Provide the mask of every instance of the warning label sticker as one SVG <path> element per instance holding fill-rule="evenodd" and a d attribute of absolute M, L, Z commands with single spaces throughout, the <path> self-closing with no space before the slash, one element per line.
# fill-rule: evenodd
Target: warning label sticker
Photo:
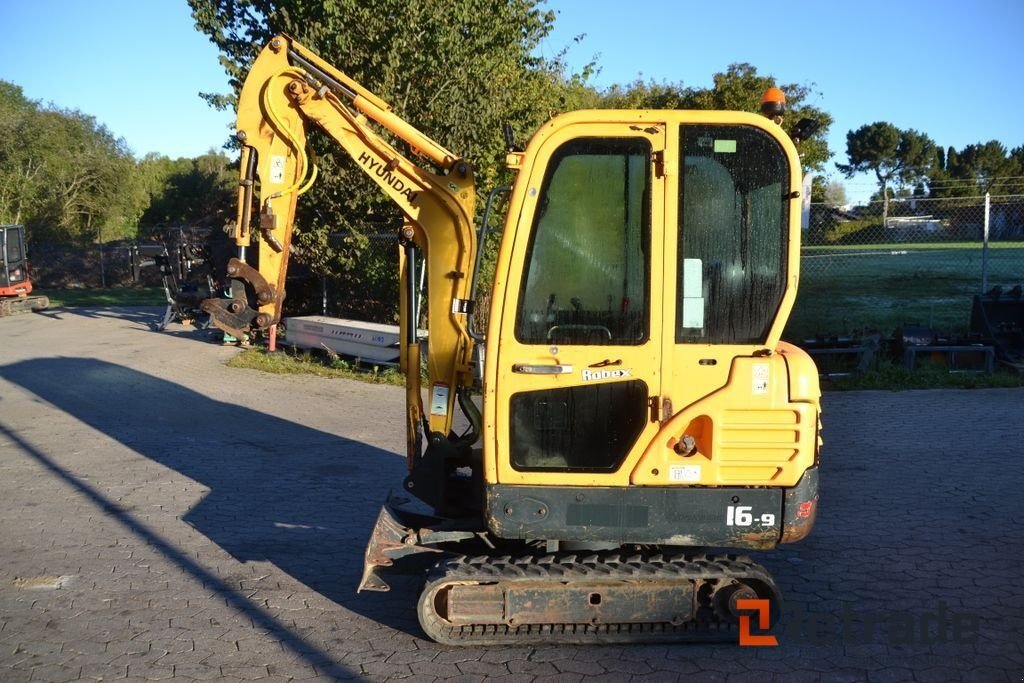
<path fill-rule="evenodd" d="M 752 389 L 752 394 L 767 394 L 769 387 L 770 368 L 768 364 L 764 363 L 758 363 L 753 365 Z"/>
<path fill-rule="evenodd" d="M 672 465 L 669 474 L 670 481 L 679 482 L 696 482 L 701 480 L 701 465 Z"/>
<path fill-rule="evenodd" d="M 280 184 L 283 183 L 284 178 L 286 157 L 282 155 L 272 155 L 270 162 L 270 183 Z"/>
<path fill-rule="evenodd" d="M 445 417 L 448 413 L 448 408 L 449 386 L 443 383 L 438 383 L 433 385 L 431 396 L 430 411 L 431 416 Z"/>

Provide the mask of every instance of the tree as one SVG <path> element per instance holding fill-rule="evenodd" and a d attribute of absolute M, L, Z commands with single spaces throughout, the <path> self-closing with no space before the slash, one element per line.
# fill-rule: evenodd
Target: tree
<path fill-rule="evenodd" d="M 828 149 L 826 134 L 834 119 L 830 114 L 805 102 L 812 93 L 810 86 L 792 84 L 778 84 L 774 77 L 760 74 L 753 65 L 746 63 L 733 63 L 725 71 L 714 74 L 712 88 L 685 87 L 683 83 L 657 83 L 638 80 L 626 86 L 614 85 L 602 93 L 600 106 L 608 108 L 642 109 L 679 109 L 760 111 L 761 99 L 768 88 L 778 87 L 785 92 L 787 113 L 782 127 L 790 133 L 794 125 L 803 118 L 813 119 L 820 125 L 817 133 L 797 145 L 805 168 L 820 171 L 832 154 Z"/>
<path fill-rule="evenodd" d="M 233 106 L 245 75 L 262 46 L 279 33 L 289 34 L 392 105 L 395 113 L 474 165 L 477 186 L 483 195 L 502 182 L 506 149 L 502 128 L 506 122 L 521 133 L 535 131 L 546 119 L 586 97 L 585 74 L 568 76 L 562 58 L 548 60 L 535 56 L 536 48 L 551 29 L 556 14 L 541 9 L 539 0 L 467 0 L 453 4 L 428 0 L 189 0 L 197 26 L 221 51 L 221 61 L 229 75 L 230 93 L 205 96 L 214 106 Z M 390 249 L 386 255 L 369 247 L 373 233 L 393 232 L 402 217 L 400 212 L 331 139 L 313 128 L 307 138 L 318 157 L 319 179 L 299 205 L 293 242 L 295 258 L 321 277 L 336 277 L 347 290 L 339 299 L 398 300 Z M 386 258 L 389 276 L 384 290 L 375 275 Z M 388 138 L 400 151 L 406 143 Z"/>
<path fill-rule="evenodd" d="M 824 178 L 819 175 L 813 175 L 811 178 L 811 198 L 810 200 L 812 204 L 825 202 L 825 198 L 826 186 Z"/>
<path fill-rule="evenodd" d="M 927 176 L 934 170 L 936 163 L 936 147 L 933 141 L 925 135 L 912 129 L 901 130 L 889 122 L 876 122 L 847 133 L 847 154 L 850 164 L 835 164 L 848 179 L 861 172 L 874 172 L 883 203 L 883 225 L 888 218 L 889 187 L 894 184 L 899 188 L 910 185 Z"/>
<path fill-rule="evenodd" d="M 148 206 L 141 218 L 141 224 L 149 226 L 183 224 L 218 228 L 233 217 L 233 206 L 236 196 L 238 179 L 236 170 L 232 168 L 232 161 L 223 153 L 212 150 L 194 159 L 182 158 L 174 160 L 159 155 L 149 155 L 139 163 L 139 172 L 145 180 L 147 193 L 149 197 Z"/>
<path fill-rule="evenodd" d="M 77 111 L 42 106 L 25 98 L 20 86 L 0 81 L 0 221 L 26 224 L 33 232 L 64 241 L 100 241 L 132 234 L 142 209 L 135 182 L 134 161 L 123 139 L 118 138 L 92 117 Z"/>
<path fill-rule="evenodd" d="M 839 207 L 847 204 L 847 196 L 845 187 L 839 180 L 831 180 L 825 187 L 823 200 L 828 206 L 835 207 Z"/>
<path fill-rule="evenodd" d="M 1011 150 L 1009 154 L 1009 159 L 1011 163 L 1010 177 L 1014 180 L 1006 182 L 1006 193 L 1024 193 L 1024 144 Z"/>
<path fill-rule="evenodd" d="M 35 212 L 43 194 L 43 175 L 45 168 L 44 160 L 31 151 L 45 138 L 37 124 L 39 105 L 25 98 L 22 88 L 12 83 L 0 81 L 0 222 L 20 224 Z"/>
<path fill-rule="evenodd" d="M 988 142 L 968 145 L 960 151 L 957 165 L 952 174 L 955 178 L 974 182 L 979 194 L 989 193 L 1000 181 L 1013 175 L 1014 164 L 1003 144 L 993 139 Z"/>
<path fill-rule="evenodd" d="M 1021 176 L 1024 172 L 1024 159 L 1020 148 L 1008 152 L 1005 146 L 997 140 L 967 145 L 959 151 L 950 146 L 947 152 L 945 166 L 935 171 L 929 180 L 931 197 L 942 198 L 977 196 L 988 193 L 999 194 L 1019 193 L 1024 185 L 1021 181 Z"/>
<path fill-rule="evenodd" d="M 518 131 L 531 131 L 566 104 L 564 64 L 534 56 L 536 47 L 552 28 L 554 12 L 540 10 L 538 0 L 468 0 L 458 3 L 412 0 L 189 0 L 197 26 L 220 49 L 232 92 L 205 96 L 216 107 L 232 106 L 248 68 L 263 45 L 275 34 L 288 33 L 392 104 L 396 113 L 441 143 L 474 163 L 479 187 L 485 192 L 497 183 L 504 170 L 505 145 L 501 125 L 508 121 Z M 313 130 L 309 138 L 320 159 L 320 178 L 310 192 L 310 200 L 300 205 L 295 236 L 300 247 L 319 250 L 327 241 L 309 232 L 333 230 L 356 234 L 367 231 L 367 215 L 381 222 L 398 216 L 397 210 L 331 140 Z"/>

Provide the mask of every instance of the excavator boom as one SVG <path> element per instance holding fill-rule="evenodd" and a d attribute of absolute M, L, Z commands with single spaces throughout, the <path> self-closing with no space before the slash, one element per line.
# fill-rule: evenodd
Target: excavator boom
<path fill-rule="evenodd" d="M 318 173 L 306 144 L 307 129 L 315 126 L 330 136 L 377 186 L 399 206 L 405 217 L 399 240 L 423 251 L 427 269 L 429 351 L 426 360 L 431 406 L 426 419 L 431 433 L 449 433 L 458 389 L 472 383 L 470 364 L 473 342 L 467 330 L 468 299 L 477 241 L 473 226 L 476 195 L 472 166 L 391 112 L 388 104 L 287 36 L 274 37 L 255 61 L 240 93 L 236 136 L 242 144 L 238 209 L 234 235 L 239 255 L 227 265 L 232 285 L 231 298 L 209 299 L 202 305 L 216 326 L 239 338 L 252 330 L 266 330 L 280 321 L 285 294 L 285 281 L 298 197 L 308 190 Z M 403 286 L 402 313 L 403 365 L 419 366 L 415 324 Z M 375 127 L 385 130 L 409 145 L 418 155 L 441 168 L 437 173 L 421 168 L 391 145 Z M 419 372 L 406 372 L 412 386 L 410 397 L 419 396 Z M 418 414 L 410 419 L 410 430 L 421 423 L 417 398 L 409 410 Z M 403 280 L 410 279 L 412 263 L 403 258 Z M 255 241 L 258 257 L 251 253 Z"/>

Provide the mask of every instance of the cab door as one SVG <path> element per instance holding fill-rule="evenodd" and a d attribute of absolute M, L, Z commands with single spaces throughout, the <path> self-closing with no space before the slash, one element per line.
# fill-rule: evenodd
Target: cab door
<path fill-rule="evenodd" d="M 28 275 L 25 265 L 23 230 L 21 226 L 0 227 L 0 258 L 2 258 L 2 270 L 0 270 L 0 287 L 12 287 L 26 282 Z"/>
<path fill-rule="evenodd" d="M 503 308 L 499 319 L 492 321 L 490 354 L 487 419 L 490 437 L 485 443 L 488 481 L 509 484 L 627 486 L 630 470 L 657 429 L 657 398 L 662 383 L 659 362 L 662 328 L 662 287 L 663 260 L 659 256 L 663 237 L 665 180 L 663 168 L 666 125 L 640 121 L 574 121 L 557 120 L 531 144 L 512 203 L 520 202 L 517 219 L 509 222 L 495 290 Z"/>

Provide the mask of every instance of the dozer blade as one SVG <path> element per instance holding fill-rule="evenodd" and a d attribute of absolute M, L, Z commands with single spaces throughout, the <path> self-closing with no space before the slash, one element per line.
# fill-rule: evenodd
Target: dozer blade
<path fill-rule="evenodd" d="M 356 592 L 369 591 L 387 592 L 391 588 L 378 574 L 380 568 L 393 566 L 394 554 L 408 547 L 404 540 L 408 538 L 411 530 L 396 520 L 388 504 L 384 505 L 380 510 L 364 555 L 364 566 L 361 581 Z"/>
<path fill-rule="evenodd" d="M 387 591 L 391 590 L 381 575 L 385 569 L 393 572 L 423 575 L 424 571 L 437 563 L 441 557 L 452 557 L 456 554 L 452 549 L 460 544 L 477 538 L 478 534 L 465 519 L 451 519 L 427 514 L 405 507 L 411 502 L 405 498 L 388 496 L 387 502 L 378 514 L 362 565 L 362 578 L 357 592 L 368 591 Z"/>
<path fill-rule="evenodd" d="M 391 589 L 381 575 L 381 570 L 392 568 L 396 560 L 403 559 L 402 567 L 394 571 L 412 572 L 422 571 L 438 561 L 439 556 L 452 556 L 451 552 L 436 546 L 460 542 L 477 537 L 476 533 L 463 527 L 458 521 L 436 517 L 401 508 L 410 501 L 403 498 L 389 496 L 387 503 L 380 510 L 365 552 L 363 573 L 357 592 L 368 591 L 386 592 Z"/>

